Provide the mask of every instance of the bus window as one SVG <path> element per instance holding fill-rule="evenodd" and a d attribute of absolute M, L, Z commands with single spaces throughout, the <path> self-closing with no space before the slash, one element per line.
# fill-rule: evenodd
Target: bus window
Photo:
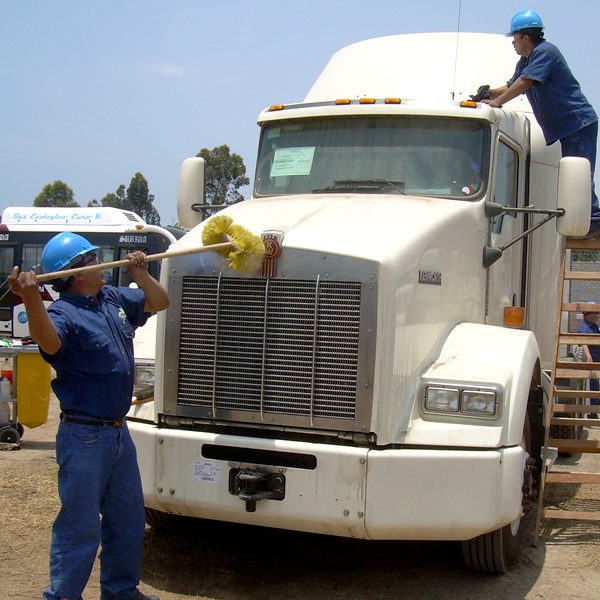
<path fill-rule="evenodd" d="M 102 263 L 115 261 L 115 247 L 111 245 L 100 244 L 100 249 L 98 253 L 98 261 Z M 114 269 L 105 269 L 103 273 L 106 284 L 111 285 L 116 285 L 114 277 Z"/>
<path fill-rule="evenodd" d="M 132 277 L 128 273 L 127 267 L 124 266 L 119 269 L 119 277 L 118 286 L 129 286 L 133 281 Z M 118 260 L 122 260 L 126 259 L 127 255 L 135 251 L 139 250 L 147 253 L 146 249 L 138 248 L 120 248 L 120 252 Z"/>
<path fill-rule="evenodd" d="M 2 298 L 0 301 L 0 321 L 9 321 L 12 317 L 12 308 L 13 294 L 9 290 L 7 279 L 13 267 L 18 262 L 15 260 L 16 248 L 13 246 L 4 246 L 0 248 L 0 295 Z"/>
<path fill-rule="evenodd" d="M 41 260 L 41 256 L 44 244 L 23 244 L 22 255 L 21 270 L 25 272 L 28 271 L 33 271 L 36 273 L 42 273 Z"/>

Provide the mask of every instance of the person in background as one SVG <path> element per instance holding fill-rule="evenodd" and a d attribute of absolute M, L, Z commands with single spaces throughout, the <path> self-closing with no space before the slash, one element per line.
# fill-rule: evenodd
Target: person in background
<path fill-rule="evenodd" d="M 600 322 L 600 313 L 596 312 L 591 308 L 584 307 L 582 310 L 583 318 L 577 329 L 577 333 L 600 335 L 600 330 L 598 325 Z M 600 342 L 599 345 L 582 345 L 585 362 L 595 362 L 600 363 Z M 599 391 L 600 387 L 598 379 L 589 379 L 589 391 Z M 600 405 L 600 398 L 590 398 L 590 404 L 595 405 Z M 599 414 L 591 412 L 588 416 L 597 420 Z"/>
<path fill-rule="evenodd" d="M 35 272 L 21 272 L 15 265 L 8 279 L 12 292 L 22 297 L 27 313 L 31 336 L 39 346 L 41 355 L 57 371 L 52 387 L 60 403 L 61 418 L 56 441 L 56 459 L 59 467 L 58 485 L 61 507 L 53 526 L 50 559 L 50 584 L 43 594 L 45 600 L 80 600 L 89 578 L 98 549 L 101 544 L 100 569 L 101 600 L 158 600 L 158 596 L 144 594 L 138 590 L 144 534 L 144 504 L 135 448 L 124 419 L 131 402 L 134 379 L 133 337 L 136 328 L 144 324 L 150 314 L 168 308 L 169 300 L 165 290 L 148 272 L 144 253 L 135 251 L 127 256 L 127 270 L 139 288 L 106 286 L 101 269 L 97 269 L 55 279 L 51 282 L 61 296 L 46 310 L 40 295 Z M 48 241 L 42 253 L 42 267 L 47 273 L 96 264 L 98 247 L 91 245 L 85 237 L 63 231 Z"/>
<path fill-rule="evenodd" d="M 514 15 L 511 21 L 510 31 L 505 35 L 513 37 L 513 45 L 516 53 L 521 56 L 513 75 L 504 86 L 481 91 L 484 85 L 477 90 L 482 102 L 499 109 L 508 101 L 524 93 L 530 102 L 534 114 L 543 132 L 547 146 L 560 140 L 562 156 L 584 157 L 590 162 L 592 181 L 590 237 L 600 237 L 600 209 L 593 182 L 595 169 L 598 128 L 597 114 L 582 92 L 580 86 L 558 48 L 544 39 L 544 25 L 539 15 L 531 10 L 524 10 Z"/>

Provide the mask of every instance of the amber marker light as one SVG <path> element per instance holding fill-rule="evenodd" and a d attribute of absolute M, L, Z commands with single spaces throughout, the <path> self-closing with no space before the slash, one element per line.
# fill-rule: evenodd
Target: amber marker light
<path fill-rule="evenodd" d="M 461 101 L 460 104 L 461 107 L 472 108 L 477 108 L 478 104 L 477 102 L 471 101 Z"/>
<path fill-rule="evenodd" d="M 525 312 L 524 308 L 520 307 L 513 306 L 504 308 L 503 321 L 504 326 L 511 328 L 523 328 L 525 321 Z"/>
<path fill-rule="evenodd" d="M 351 99 L 345 98 L 341 98 L 343 99 L 336 99 L 335 102 L 336 105 L 347 105 L 351 104 Z"/>
<path fill-rule="evenodd" d="M 397 97 L 391 97 L 389 98 L 385 98 L 384 101 L 385 104 L 401 104 L 401 99 Z"/>
<path fill-rule="evenodd" d="M 282 104 L 274 104 L 269 107 L 269 111 L 277 111 L 282 110 L 286 107 Z"/>
<path fill-rule="evenodd" d="M 359 104 L 375 104 L 376 102 L 377 101 L 373 98 L 360 98 L 359 100 Z"/>

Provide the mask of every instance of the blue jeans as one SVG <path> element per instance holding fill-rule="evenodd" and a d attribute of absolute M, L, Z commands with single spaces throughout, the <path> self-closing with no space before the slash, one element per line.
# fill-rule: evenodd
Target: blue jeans
<path fill-rule="evenodd" d="M 135 449 L 126 424 L 120 428 L 61 422 L 57 436 L 56 452 L 59 469 L 58 486 L 61 508 L 53 526 L 50 559 L 50 584 L 42 597 L 47 600 L 81 600 L 83 591 L 88 581 L 98 549 L 101 543 L 100 570 L 101 600 L 123 600 L 135 595 L 140 575 L 144 528 L 144 509 L 142 489 Z"/>
<path fill-rule="evenodd" d="M 560 140 L 561 146 L 561 152 L 563 157 L 572 156 L 585 158 L 589 160 L 591 168 L 592 186 L 592 201 L 591 216 L 593 221 L 600 221 L 600 209 L 597 194 L 596 196 L 594 181 L 598 128 L 598 121 L 592 124 L 567 137 Z"/>
<path fill-rule="evenodd" d="M 600 389 L 600 383 L 598 379 L 589 379 L 589 390 L 592 391 L 599 391 Z M 593 405 L 600 405 L 600 399 L 596 398 L 591 398 L 590 400 L 590 404 Z"/>

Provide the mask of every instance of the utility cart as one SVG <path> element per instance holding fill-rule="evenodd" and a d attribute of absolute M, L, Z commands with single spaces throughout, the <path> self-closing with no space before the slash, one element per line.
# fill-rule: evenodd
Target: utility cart
<path fill-rule="evenodd" d="M 10 392 L 0 395 L 0 450 L 16 450 L 20 449 L 24 431 L 24 426 L 35 427 L 44 424 L 47 420 L 50 391 L 50 369 L 40 356 L 38 346 L 34 344 L 25 345 L 12 340 L 13 345 L 0 347 L 0 359 L 9 358 L 12 362 L 12 384 Z"/>

